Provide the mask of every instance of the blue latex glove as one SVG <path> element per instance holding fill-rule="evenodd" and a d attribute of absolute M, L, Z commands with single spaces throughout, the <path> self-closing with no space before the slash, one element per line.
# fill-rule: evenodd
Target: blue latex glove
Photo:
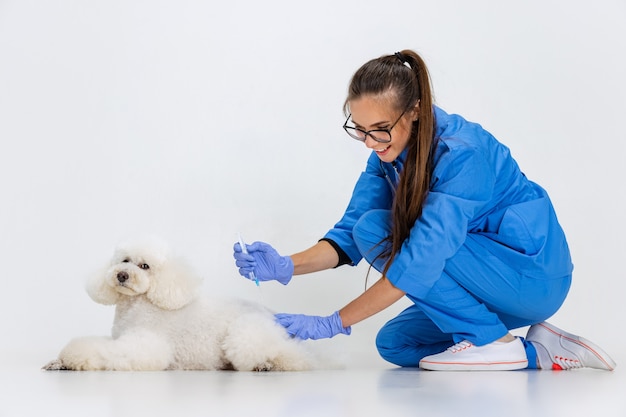
<path fill-rule="evenodd" d="M 302 339 L 314 339 L 330 338 L 338 334 L 343 334 L 350 335 L 351 331 L 351 326 L 343 327 L 339 312 L 335 312 L 333 315 L 326 317 L 303 315 L 304 314 L 276 314 L 275 317 L 277 322 L 286 328 L 287 332 L 292 336 Z"/>
<path fill-rule="evenodd" d="M 246 246 L 248 254 L 243 253 L 239 243 L 235 243 L 234 248 L 234 257 L 236 261 L 236 265 L 239 269 L 239 273 L 248 279 L 252 271 L 259 281 L 266 281 L 275 280 L 285 285 L 291 280 L 294 270 L 293 262 L 289 256 L 282 256 L 269 244 L 262 242 L 255 242 Z"/>

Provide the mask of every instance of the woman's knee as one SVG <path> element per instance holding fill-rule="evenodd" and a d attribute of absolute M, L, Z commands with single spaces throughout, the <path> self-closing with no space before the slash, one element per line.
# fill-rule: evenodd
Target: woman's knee
<path fill-rule="evenodd" d="M 359 250 L 368 262 L 372 263 L 383 250 L 386 247 L 380 244 L 389 236 L 391 229 L 391 215 L 390 210 L 376 209 L 367 212 L 358 220 L 353 229 L 353 238 Z"/>
<path fill-rule="evenodd" d="M 376 347 L 381 358 L 390 363 L 400 366 L 416 366 L 416 364 L 407 364 L 407 361 L 403 354 L 403 349 L 398 343 L 397 336 L 394 331 L 387 326 L 380 329 L 376 337 L 375 342 Z"/>
<path fill-rule="evenodd" d="M 451 337 L 439 333 L 438 337 L 429 337 L 428 334 L 422 334 L 419 330 L 414 334 L 404 334 L 392 321 L 379 330 L 376 339 L 376 347 L 380 356 L 386 361 L 395 365 L 403 367 L 415 367 L 419 366 L 419 361 L 425 356 L 441 352 L 451 345 Z M 424 343 L 423 340 L 427 340 L 431 343 Z"/>

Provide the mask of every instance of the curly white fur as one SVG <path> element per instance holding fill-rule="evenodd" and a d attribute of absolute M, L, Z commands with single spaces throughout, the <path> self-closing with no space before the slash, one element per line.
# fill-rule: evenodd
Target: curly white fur
<path fill-rule="evenodd" d="M 43 367 L 47 370 L 115 370 L 138 371 L 182 369 L 189 370 L 210 370 L 231 369 L 243 371 L 279 370 L 283 371 L 306 370 L 313 366 L 311 357 L 300 342 L 290 338 L 282 327 L 275 322 L 273 313 L 261 305 L 240 300 L 210 299 L 197 296 L 202 281 L 181 258 L 174 257 L 163 242 L 152 240 L 148 242 L 119 245 L 109 265 L 88 283 L 87 290 L 92 299 L 101 304 L 117 305 L 111 337 L 83 337 L 72 340 L 63 348 L 57 359 Z"/>

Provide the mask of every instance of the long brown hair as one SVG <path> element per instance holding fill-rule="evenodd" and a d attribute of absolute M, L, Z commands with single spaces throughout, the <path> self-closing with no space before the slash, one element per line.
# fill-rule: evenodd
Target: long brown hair
<path fill-rule="evenodd" d="M 380 255 L 388 259 L 382 272 L 385 275 L 404 241 L 409 237 L 411 228 L 421 215 L 424 201 L 429 190 L 432 171 L 432 153 L 435 121 L 429 75 L 425 63 L 417 53 L 411 50 L 404 50 L 400 52 L 371 60 L 358 69 L 352 78 L 344 106 L 345 112 L 349 110 L 349 102 L 365 95 L 389 95 L 392 99 L 391 104 L 399 111 L 407 111 L 419 104 L 419 112 L 417 120 L 413 122 L 407 147 L 407 156 L 393 203 L 391 235 L 380 243 L 389 242 L 388 250 Z"/>

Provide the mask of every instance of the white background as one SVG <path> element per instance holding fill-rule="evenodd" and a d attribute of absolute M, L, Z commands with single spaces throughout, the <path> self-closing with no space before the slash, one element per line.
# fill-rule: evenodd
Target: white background
<path fill-rule="evenodd" d="M 260 290 L 237 274 L 231 254 L 237 231 L 249 242 L 265 239 L 286 255 L 314 244 L 341 216 L 368 155 L 364 146 L 348 138 L 341 128 L 347 83 L 355 70 L 367 60 L 407 48 L 417 50 L 429 64 L 437 105 L 483 125 L 510 148 L 528 177 L 548 189 L 568 237 L 575 265 L 574 282 L 568 299 L 551 321 L 556 325 L 594 340 L 612 354 L 626 346 L 623 260 L 625 252 L 624 123 L 626 115 L 626 4 L 625 0 L 583 1 L 319 1 L 307 3 L 275 0 L 257 1 L 144 0 L 70 1 L 0 0 L 0 254 L 1 258 L 0 321 L 3 350 L 34 351 L 53 357 L 71 336 L 109 333 L 114 308 L 93 304 L 82 288 L 86 276 L 108 259 L 119 240 L 157 233 L 188 258 L 207 281 L 203 291 L 256 299 L 279 311 L 328 315 L 362 292 L 368 267 L 344 268 L 297 278 L 287 287 L 274 283 L 262 283 Z M 332 338 L 331 343 L 368 361 L 378 359 L 373 343 L 377 329 L 407 304 L 403 301 L 375 317 L 353 327 L 353 336 Z"/>

